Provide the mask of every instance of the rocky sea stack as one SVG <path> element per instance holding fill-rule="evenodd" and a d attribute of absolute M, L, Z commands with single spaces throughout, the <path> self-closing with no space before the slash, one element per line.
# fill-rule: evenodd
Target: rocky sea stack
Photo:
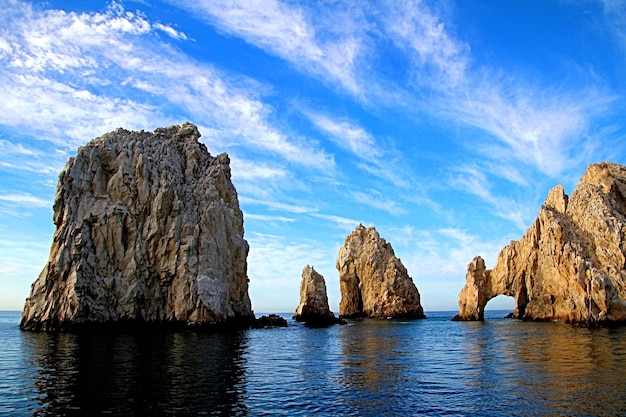
<path fill-rule="evenodd" d="M 344 244 L 340 249 L 336 263 L 340 276 L 340 286 L 341 296 L 339 316 L 343 318 L 394 318 L 417 319 L 426 318 L 421 305 L 419 292 L 401 261 L 395 255 L 391 245 L 381 238 L 374 227 L 366 228 L 360 224 L 351 234 L 346 237 Z"/>
<path fill-rule="evenodd" d="M 200 134 L 194 125 L 187 123 L 149 132 L 135 132 L 119 129 L 94 140 L 79 149 L 76 156 L 69 159 L 59 178 L 54 207 L 55 232 L 48 262 L 33 286 L 23 311 L 20 327 L 27 330 L 71 330 L 97 324 L 152 324 L 193 325 L 248 324 L 254 320 L 248 293 L 247 261 L 248 245 L 244 238 L 243 216 L 239 207 L 237 193 L 232 183 L 228 156 L 224 154 L 213 157 L 199 140 Z"/>
<path fill-rule="evenodd" d="M 515 297 L 515 309 L 513 317 L 526 320 L 549 321 L 562 321 L 574 324 L 595 326 L 626 323 L 626 166 L 610 163 L 591 164 L 570 197 L 565 194 L 562 186 L 558 185 L 550 191 L 535 221 L 519 241 L 513 241 L 500 252 L 495 267 L 491 270 L 486 269 L 482 258 L 477 257 L 469 264 L 466 284 L 459 294 L 460 313 L 454 318 L 461 320 L 484 320 L 484 306 L 493 297 L 502 294 Z"/>
<path fill-rule="evenodd" d="M 303 322 L 310 327 L 326 327 L 333 324 L 340 324 L 345 322 L 336 317 L 329 307 L 326 286 L 324 277 L 320 274 L 312 267 L 308 265 L 303 269 L 300 290 L 300 302 L 294 314 L 293 319 L 299 322 Z"/>

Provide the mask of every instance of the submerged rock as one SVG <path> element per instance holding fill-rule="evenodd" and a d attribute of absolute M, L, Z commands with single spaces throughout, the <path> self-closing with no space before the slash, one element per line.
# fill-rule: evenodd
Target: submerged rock
<path fill-rule="evenodd" d="M 293 319 L 299 322 L 303 322 L 310 327 L 323 327 L 335 324 L 345 323 L 336 317 L 329 307 L 326 286 L 324 278 L 312 267 L 308 265 L 303 269 L 300 290 L 300 302 L 294 314 Z"/>
<path fill-rule="evenodd" d="M 459 296 L 459 320 L 484 320 L 484 306 L 493 297 L 503 294 L 515 297 L 515 310 L 512 317 L 526 320 L 549 321 L 554 320 L 589 326 L 626 323 L 626 167 L 608 162 L 589 165 L 586 172 L 569 198 L 561 185 L 554 187 L 549 193 L 535 221 L 519 241 L 513 241 L 500 252 L 495 267 L 491 270 L 486 269 L 482 258 L 476 257 L 468 266 L 467 281 Z"/>
<path fill-rule="evenodd" d="M 247 263 L 248 245 L 244 238 L 243 216 L 239 207 L 237 193 L 232 183 L 228 156 L 224 153 L 214 158 L 198 140 L 200 134 L 194 125 L 187 123 L 149 132 L 135 132 L 119 129 L 94 140 L 79 149 L 75 157 L 70 158 L 60 174 L 54 206 L 55 230 L 48 263 L 34 283 L 25 304 L 20 328 L 30 330 L 66 330 L 98 323 L 161 323 L 202 325 L 231 322 L 252 323 L 254 318 L 248 293 Z"/>
<path fill-rule="evenodd" d="M 395 318 L 420 319 L 425 317 L 420 301 L 420 295 L 416 287 L 403 264 L 395 255 L 391 245 L 381 238 L 374 227 L 366 228 L 360 224 L 356 230 L 346 237 L 344 245 L 340 248 L 336 264 L 340 277 L 341 298 L 339 316 L 343 318 Z"/>

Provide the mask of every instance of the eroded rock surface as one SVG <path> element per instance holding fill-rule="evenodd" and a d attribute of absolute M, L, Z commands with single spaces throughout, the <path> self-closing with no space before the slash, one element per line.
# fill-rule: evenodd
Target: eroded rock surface
<path fill-rule="evenodd" d="M 329 307 L 326 286 L 324 277 L 320 274 L 312 267 L 308 265 L 303 269 L 300 290 L 300 303 L 296 309 L 293 319 L 299 322 L 304 322 L 307 326 L 314 327 L 322 327 L 342 323 L 342 321 L 336 317 Z"/>
<path fill-rule="evenodd" d="M 500 252 L 495 267 L 491 270 L 486 269 L 483 260 L 477 256 L 469 265 L 466 284 L 459 294 L 459 320 L 484 320 L 484 307 L 488 300 L 501 294 L 515 297 L 514 318 L 539 321 L 554 320 L 587 325 L 625 323 L 626 317 L 626 167 L 608 162 L 590 165 L 571 196 L 566 195 L 562 186 L 558 185 L 550 191 L 535 221 L 519 241 L 513 241 Z"/>
<path fill-rule="evenodd" d="M 64 330 L 90 323 L 118 323 L 133 322 L 203 324 L 231 322 L 251 322 L 254 318 L 248 293 L 247 263 L 248 245 L 244 238 L 243 220 L 236 191 L 232 183 L 228 156 L 224 153 L 214 158 L 198 140 L 200 134 L 194 125 L 186 124 L 147 132 L 135 132 L 119 129 L 94 140 L 79 149 L 75 157 L 70 158 L 60 174 L 54 206 L 54 222 L 56 226 L 48 263 L 34 283 L 24 309 L 20 327 L 30 330 Z"/>
<path fill-rule="evenodd" d="M 374 227 L 366 228 L 360 224 L 351 234 L 346 237 L 344 245 L 340 248 L 336 264 L 340 277 L 340 286 L 341 296 L 339 316 L 343 318 L 405 318 L 414 319 L 425 318 L 420 300 L 420 294 L 400 259 L 396 257 L 391 245 L 381 238 Z"/>

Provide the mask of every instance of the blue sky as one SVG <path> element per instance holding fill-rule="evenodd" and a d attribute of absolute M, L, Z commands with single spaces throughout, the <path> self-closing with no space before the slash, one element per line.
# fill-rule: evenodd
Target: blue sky
<path fill-rule="evenodd" d="M 233 178 L 244 214 L 245 236 L 251 246 L 248 262 L 251 298 L 255 312 L 290 312 L 296 309 L 302 268 L 309 263 L 326 278 L 331 309 L 337 313 L 340 296 L 335 260 L 344 239 L 359 223 L 375 226 L 404 263 L 421 293 L 424 310 L 457 310 L 457 296 L 465 281 L 465 268 L 475 255 L 483 256 L 491 268 L 500 249 L 512 239 L 519 239 L 536 216 L 551 186 L 561 183 L 570 194 L 588 164 L 607 160 L 626 164 L 626 4 L 622 1 L 361 1 L 334 2 L 182 0 L 107 2 L 50 1 L 30 3 L 0 0 L 0 309 L 21 310 L 32 284 L 47 261 L 53 232 L 52 209 L 58 173 L 80 145 L 118 127 L 149 130 L 187 121 L 197 124 L 212 155 L 226 152 L 231 156 Z M 511 299 L 493 301 L 488 307 L 511 306 Z"/>

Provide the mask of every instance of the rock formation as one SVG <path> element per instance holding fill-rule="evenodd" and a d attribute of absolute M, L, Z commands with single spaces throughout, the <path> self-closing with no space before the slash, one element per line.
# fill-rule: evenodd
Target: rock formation
<path fill-rule="evenodd" d="M 346 237 L 344 245 L 339 250 L 336 266 L 340 274 L 340 283 L 341 299 L 339 317 L 344 318 L 401 318 L 414 319 L 425 318 L 420 301 L 420 294 L 399 258 L 396 257 L 390 244 L 381 238 L 374 227 L 366 228 L 360 224 L 356 230 Z"/>
<path fill-rule="evenodd" d="M 286 319 L 276 314 L 271 314 L 265 315 L 257 319 L 252 323 L 252 327 L 258 329 L 280 328 L 284 327 L 288 327 L 288 323 Z"/>
<path fill-rule="evenodd" d="M 336 317 L 329 307 L 326 286 L 324 277 L 320 274 L 312 267 L 308 265 L 303 269 L 300 290 L 300 302 L 294 314 L 293 319 L 299 322 L 303 322 L 310 327 L 324 327 L 329 325 L 342 323 L 342 321 Z"/>
<path fill-rule="evenodd" d="M 486 270 L 483 259 L 476 257 L 468 266 L 467 281 L 459 296 L 459 320 L 483 320 L 486 301 L 501 294 L 515 297 L 514 318 L 539 321 L 554 320 L 586 325 L 603 325 L 625 323 L 626 317 L 626 166 L 610 163 L 591 164 L 569 199 L 560 184 L 550 191 L 535 221 L 519 241 L 513 241 L 501 251 L 493 270 Z"/>
<path fill-rule="evenodd" d="M 154 323 L 189 324 L 250 323 L 254 318 L 248 293 L 247 263 L 248 245 L 244 239 L 243 218 L 231 177 L 228 157 L 225 153 L 213 158 L 198 140 L 200 134 L 194 125 L 186 124 L 147 132 L 135 132 L 119 129 L 94 140 L 79 149 L 76 156 L 69 159 L 60 175 L 54 205 L 54 222 L 56 226 L 48 263 L 34 283 L 24 308 L 20 328 L 30 330 L 66 330 L 96 323 Z"/>

